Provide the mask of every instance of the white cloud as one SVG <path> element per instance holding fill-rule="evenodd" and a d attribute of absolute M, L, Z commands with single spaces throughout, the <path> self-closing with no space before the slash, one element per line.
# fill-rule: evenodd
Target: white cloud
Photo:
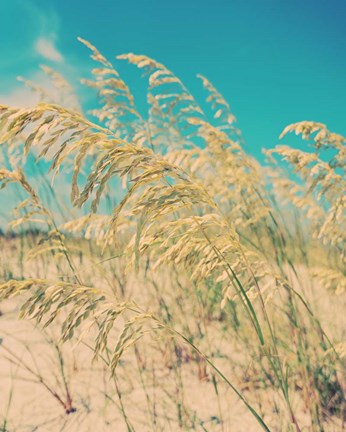
<path fill-rule="evenodd" d="M 42 37 L 40 37 L 36 42 L 35 47 L 36 51 L 41 55 L 47 59 L 52 61 L 59 62 L 63 61 L 63 57 L 62 55 L 55 46 L 53 41 L 52 38 Z"/>
<path fill-rule="evenodd" d="M 0 104 L 23 108 L 27 108 L 36 106 L 38 102 L 42 101 L 42 93 L 48 95 L 50 99 L 59 102 L 59 92 L 52 84 L 52 83 L 42 71 L 38 71 L 27 78 L 27 80 L 20 79 L 21 82 L 16 84 L 6 92 L 0 93 Z M 31 86 L 38 85 L 35 92 Z"/>
<path fill-rule="evenodd" d="M 39 95 L 25 88 L 20 89 L 16 89 L 11 92 L 7 94 L 0 94 L 0 104 L 24 108 L 34 107 L 39 101 Z"/>

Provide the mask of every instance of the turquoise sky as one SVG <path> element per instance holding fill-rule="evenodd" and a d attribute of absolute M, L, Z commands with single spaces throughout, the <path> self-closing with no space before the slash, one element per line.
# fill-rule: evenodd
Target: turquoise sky
<path fill-rule="evenodd" d="M 201 73 L 207 76 L 229 101 L 244 135 L 249 150 L 258 157 L 262 147 L 272 147 L 278 142 L 277 137 L 286 124 L 302 120 L 316 120 L 327 124 L 332 131 L 346 134 L 346 0 L 216 0 L 212 1 L 178 0 L 171 1 L 145 0 L 110 1 L 72 0 L 0 0 L 0 103 L 21 103 L 29 96 L 16 81 L 17 74 L 30 78 L 37 78 L 38 65 L 44 63 L 62 72 L 80 90 L 77 78 L 88 75 L 91 64 L 87 50 L 76 41 L 77 35 L 90 40 L 111 60 L 115 55 L 129 51 L 146 54 L 164 63 L 181 78 L 200 102 L 205 96 L 195 75 Z M 140 76 L 135 69 L 120 63 L 118 67 L 124 78 L 129 77 L 130 84 L 135 85 Z M 86 104 L 91 101 L 81 92 Z"/>

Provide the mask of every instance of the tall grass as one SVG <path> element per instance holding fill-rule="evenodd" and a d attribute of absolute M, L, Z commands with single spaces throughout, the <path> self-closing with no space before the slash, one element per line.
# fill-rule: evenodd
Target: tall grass
<path fill-rule="evenodd" d="M 85 116 L 63 78 L 49 68 L 43 68 L 58 89 L 63 104 L 48 100 L 45 91 L 30 83 L 26 84 L 43 95 L 44 100 L 34 108 L 0 107 L 0 141 L 3 151 L 0 185 L 26 195 L 15 209 L 11 227 L 18 232 L 22 243 L 20 270 L 4 264 L 0 296 L 3 301 L 19 295 L 20 317 L 35 319 L 43 328 L 59 325 L 61 342 L 75 340 L 86 344 L 97 358 L 109 368 L 127 430 L 135 430 L 130 410 L 124 407 L 117 370 L 123 356 L 130 348 L 136 360 L 149 414 L 150 430 L 158 430 L 156 408 L 147 385 L 147 359 L 140 350 L 150 334 L 168 359 L 177 383 L 177 414 L 179 428 L 207 430 L 203 423 L 185 419 L 182 361 L 197 363 L 200 380 L 209 379 L 218 402 L 221 430 L 225 430 L 219 386 L 231 388 L 264 430 L 303 430 L 306 425 L 302 412 L 308 415 L 308 430 L 324 431 L 339 418 L 342 429 L 345 414 L 344 385 L 344 329 L 336 335 L 324 327 L 313 295 L 319 283 L 328 289 L 327 297 L 344 296 L 346 289 L 345 260 L 345 138 L 329 131 L 324 124 L 306 121 L 288 126 L 280 137 L 286 139 L 292 131 L 310 143 L 309 152 L 281 145 L 267 152 L 268 163 L 262 166 L 244 151 L 242 136 L 229 105 L 207 78 L 199 76 L 207 93 L 207 105 L 203 110 L 183 83 L 163 65 L 145 56 L 132 54 L 117 56 L 144 71 L 148 81 L 148 111 L 144 116 L 137 107 L 131 90 L 110 62 L 90 42 L 80 39 L 90 50 L 97 67 L 92 70 L 93 78 L 81 81 L 98 92 L 100 106 Z M 230 347 L 238 345 L 245 360 L 241 383 L 222 369 L 217 358 L 216 339 Z M 64 206 L 59 200 L 60 191 L 50 181 L 60 176 L 71 183 L 71 206 L 84 209 L 82 214 Z M 50 163 L 50 173 L 39 172 L 34 186 L 25 173 L 33 158 L 39 167 Z M 67 413 L 76 411 L 65 380 L 65 386 Z M 127 287 L 129 278 L 135 278 L 141 289 L 132 295 Z M 271 414 L 274 408 L 283 416 L 282 400 L 286 411 L 284 424 Z M 265 388 L 274 395 L 270 405 L 262 403 Z M 36 236 L 22 233 L 38 228 Z M 167 276 L 173 292 L 166 292 Z M 297 407 L 297 393 L 303 406 Z M 92 332 L 92 343 L 85 337 Z M 248 381 L 250 392 L 242 386 Z"/>

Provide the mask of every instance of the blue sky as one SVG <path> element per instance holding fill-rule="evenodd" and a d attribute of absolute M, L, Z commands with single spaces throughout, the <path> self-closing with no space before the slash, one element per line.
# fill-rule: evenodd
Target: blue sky
<path fill-rule="evenodd" d="M 213 0 L 177 0 L 173 1 L 143 0 L 112 1 L 108 0 L 0 0 L 0 103 L 20 104 L 33 97 L 16 82 L 16 77 L 21 74 L 30 79 L 39 79 L 38 66 L 43 63 L 52 66 L 64 74 L 80 92 L 86 104 L 90 104 L 78 83 L 78 77 L 87 75 L 92 64 L 87 50 L 76 39 L 78 35 L 89 40 L 112 61 L 117 54 L 131 51 L 148 55 L 163 63 L 180 77 L 198 100 L 202 101 L 205 95 L 196 76 L 197 72 L 206 75 L 229 101 L 244 135 L 249 150 L 256 156 L 261 155 L 261 148 L 274 146 L 283 127 L 292 122 L 303 120 L 316 120 L 327 124 L 332 131 L 346 134 L 346 0 Z M 117 66 L 124 78 L 128 77 L 136 95 L 136 84 L 140 76 L 134 68 L 120 62 Z"/>

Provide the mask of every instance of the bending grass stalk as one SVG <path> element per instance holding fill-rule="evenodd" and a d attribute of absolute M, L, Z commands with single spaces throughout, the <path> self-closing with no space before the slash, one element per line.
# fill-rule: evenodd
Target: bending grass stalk
<path fill-rule="evenodd" d="M 202 227 L 201 230 L 207 240 L 211 245 L 217 256 L 221 256 L 236 282 L 241 294 L 240 296 L 247 312 L 251 319 L 254 326 L 261 345 L 264 349 L 264 351 L 269 361 L 281 389 L 288 408 L 289 414 L 297 432 L 301 432 L 301 431 L 293 411 L 289 398 L 287 375 L 284 374 L 281 363 L 279 360 L 279 356 L 273 331 L 257 281 L 249 265 L 248 266 L 250 272 L 255 282 L 255 285 L 258 291 L 265 320 L 267 324 L 273 344 L 275 362 L 273 361 L 273 357 L 269 350 L 265 349 L 265 342 L 262 330 L 255 311 L 251 302 L 245 290 L 233 269 L 224 258 L 222 253 L 214 246 Z M 243 253 L 245 261 L 247 262 L 246 258 Z M 240 249 L 242 251 L 241 246 Z"/>
<path fill-rule="evenodd" d="M 170 327 L 158 320 L 155 316 L 151 315 L 151 317 L 159 326 L 164 328 L 171 333 L 181 339 L 191 347 L 218 375 L 235 393 L 245 405 L 248 409 L 253 415 L 261 426 L 266 432 L 270 432 L 269 428 L 261 417 L 257 412 L 250 404 L 245 397 L 229 380 L 215 365 L 211 360 L 198 349 L 198 347 L 188 340 L 188 338 L 178 331 Z"/>
<path fill-rule="evenodd" d="M 267 432 L 271 432 L 269 428 L 261 417 L 257 412 L 250 404 L 245 397 L 229 380 L 216 366 L 207 356 L 200 351 L 198 347 L 191 342 L 188 338 L 181 333 L 158 319 L 155 315 L 146 313 L 158 326 L 159 328 L 163 328 L 173 335 L 177 337 L 183 341 L 187 344 L 207 363 L 226 384 L 230 387 L 256 419 L 261 426 L 263 430 Z M 136 304 L 135 307 L 128 307 L 128 310 L 137 314 L 141 314 L 144 312 L 138 308 Z M 107 358 L 106 360 L 100 353 L 99 356 L 109 367 L 109 354 L 106 348 Z M 92 347 L 87 344 L 84 344 L 89 348 L 94 351 Z"/>

